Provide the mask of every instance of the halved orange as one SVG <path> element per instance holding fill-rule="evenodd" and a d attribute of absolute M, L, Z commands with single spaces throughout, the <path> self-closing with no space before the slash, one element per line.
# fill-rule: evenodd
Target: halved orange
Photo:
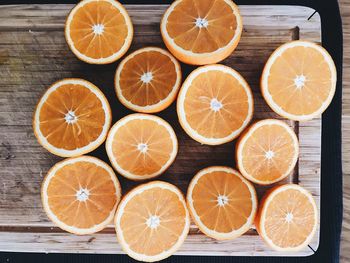
<path fill-rule="evenodd" d="M 161 111 L 168 107 L 176 98 L 181 82 L 181 68 L 179 63 L 170 53 L 163 49 L 156 47 L 146 47 L 133 52 L 120 62 L 115 75 L 115 87 L 117 96 L 122 104 L 132 110 L 147 113 L 152 113 Z"/>
<path fill-rule="evenodd" d="M 130 18 L 126 10 L 118 1 L 112 0 L 82 0 L 72 9 L 67 18 L 65 25 L 65 34 L 66 40 L 72 52 L 81 60 L 91 64 L 106 64 L 114 62 L 125 54 L 129 48 L 131 44 L 133 36 L 133 26 Z"/>
<path fill-rule="evenodd" d="M 319 116 L 325 111 L 331 102 L 335 92 L 337 75 L 335 65 L 329 53 L 321 46 L 311 42 L 298 40 L 286 43 L 281 46 L 274 51 L 268 60 L 264 68 L 261 79 L 261 88 L 263 96 L 268 104 L 277 114 L 293 120 L 302 121 L 309 120 Z"/>
<path fill-rule="evenodd" d="M 248 84 L 238 72 L 229 67 L 217 64 L 199 67 L 192 72 L 184 82 L 180 90 L 177 101 L 177 111 L 180 123 L 187 134 L 195 140 L 203 144 L 216 145 L 225 143 L 231 141 L 239 135 L 248 124 L 253 115 L 253 96 Z"/>
<path fill-rule="evenodd" d="M 118 207 L 115 218 L 115 223 L 117 238 L 124 251 L 131 257 L 137 260 L 149 262 L 159 261 L 168 257 L 174 253 L 183 243 L 189 231 L 190 221 L 189 215 L 183 195 L 179 189 L 172 184 L 160 181 L 154 181 L 149 183 L 143 184 L 135 188 L 124 196 Z"/>
<path fill-rule="evenodd" d="M 62 157 L 69 157 L 78 156 L 92 151 L 102 144 L 106 138 L 109 129 L 111 124 L 111 110 L 108 101 L 104 95 L 94 84 L 82 79 L 64 79 L 53 84 L 44 94 L 39 101 L 35 110 L 33 121 L 33 127 L 34 133 L 40 144 L 45 148 L 52 153 Z"/>
<path fill-rule="evenodd" d="M 94 157 L 85 156 L 66 159 L 56 164 L 50 169 L 42 184 L 41 194 L 42 202 L 45 211 L 52 222 L 62 229 L 69 232 L 80 235 L 85 234 L 91 234 L 99 231 L 106 227 L 112 220 L 121 196 L 121 190 L 119 182 L 112 168 L 104 162 Z"/>
<path fill-rule="evenodd" d="M 298 159 L 299 149 L 299 145 L 297 137 L 294 131 L 283 121 L 272 119 L 266 119 L 257 122 L 250 126 L 239 139 L 239 140 L 236 146 L 236 158 L 238 167 L 243 176 L 255 183 L 265 185 L 274 183 L 283 179 L 289 175 L 293 171 Z"/>
<path fill-rule="evenodd" d="M 263 198 L 260 204 L 258 213 L 256 217 L 255 223 L 257 231 L 269 246 L 278 251 L 299 251 L 310 243 L 316 231 L 318 224 L 318 210 L 315 202 L 311 194 L 306 190 L 300 186 L 295 184 L 285 184 L 287 185 L 278 186 L 267 192 Z"/>
<path fill-rule="evenodd" d="M 165 121 L 159 117 L 145 114 L 131 114 L 121 119 L 111 128 L 106 141 L 106 151 L 113 167 L 122 175 L 129 179 L 136 180 L 140 180 L 152 178 L 161 175 L 172 163 L 175 159 L 178 149 L 178 144 L 176 134 L 170 125 Z"/>
<path fill-rule="evenodd" d="M 218 166 L 214 166 L 203 169 L 196 174 L 190 183 L 187 194 L 187 202 L 191 216 L 196 224 L 202 232 L 210 237 L 220 240 L 228 240 L 236 238 L 240 236 L 249 230 L 254 220 L 257 209 L 257 196 L 253 185 L 245 179 L 235 170 L 228 167 Z"/>
<path fill-rule="evenodd" d="M 176 0 L 166 11 L 161 22 L 161 33 L 165 44 L 172 54 L 181 61 L 189 64 L 200 65 L 216 63 L 228 57 L 234 50 L 238 44 L 242 31 L 242 19 L 237 6 L 230 0 L 218 0 L 214 1 L 202 0 Z"/>

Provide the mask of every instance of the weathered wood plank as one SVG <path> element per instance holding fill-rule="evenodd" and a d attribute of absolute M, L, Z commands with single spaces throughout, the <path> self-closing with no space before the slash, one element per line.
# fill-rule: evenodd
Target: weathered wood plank
<path fill-rule="evenodd" d="M 67 250 L 64 252 L 71 251 L 78 253 L 93 253 L 91 252 L 110 254 L 124 254 L 116 240 L 114 233 L 101 233 L 93 235 L 81 236 L 76 236 L 69 234 L 53 232 L 52 233 L 14 232 L 0 232 L 0 238 L 2 242 L 2 250 L 11 251 L 15 245 L 17 250 L 25 252 L 35 252 L 40 251 L 48 253 L 62 253 L 62 243 Z M 180 250 L 175 253 L 175 255 L 205 255 L 210 256 L 214 255 L 218 256 L 267 256 L 266 246 L 257 235 L 245 235 L 239 238 L 239 244 L 228 241 L 215 241 L 200 234 L 190 234 Z M 305 256 L 310 255 L 311 249 L 308 247 L 298 253 L 298 256 Z M 285 255 L 285 253 L 279 252 L 268 252 L 269 255 L 280 256 Z M 213 252 L 213 245 L 216 249 L 215 254 Z M 289 254 L 291 257 L 293 254 Z"/>
<path fill-rule="evenodd" d="M 89 236 L 79 237 L 63 232 L 53 226 L 46 216 L 41 206 L 40 197 L 40 184 L 48 169 L 60 159 L 50 154 L 38 145 L 32 132 L 31 123 L 33 111 L 38 98 L 52 82 L 65 77 L 81 77 L 93 82 L 106 93 L 112 108 L 114 121 L 131 112 L 117 102 L 113 86 L 113 80 L 116 64 L 105 66 L 88 65 L 75 58 L 66 45 L 63 33 L 64 20 L 72 5 L 15 5 L 0 7 L 0 88 L 0 250 L 10 251 L 14 250 L 23 251 L 106 253 L 122 253 L 116 241 L 112 225 L 101 233 Z M 255 119 L 279 117 L 270 110 L 262 98 L 259 89 L 259 78 L 264 64 L 271 52 L 281 44 L 287 41 L 300 38 L 320 42 L 320 17 L 316 14 L 308 21 L 313 9 L 295 6 L 240 6 L 245 26 L 241 41 L 236 51 L 227 59 L 222 62 L 236 69 L 246 78 L 254 93 L 255 105 Z M 222 165 L 235 166 L 234 157 L 235 142 L 213 147 L 201 145 L 189 138 L 181 128 L 177 120 L 174 105 L 158 115 L 169 121 L 178 135 L 180 146 L 176 161 L 160 179 L 175 183 L 185 192 L 189 181 L 198 170 L 210 165 Z M 309 248 L 297 253 L 280 253 L 270 250 L 259 237 L 253 228 L 241 238 L 232 241 L 218 242 L 206 237 L 200 233 L 196 226 L 192 225 L 190 235 L 185 244 L 178 253 L 184 255 L 270 255 L 306 256 L 314 252 Z M 293 173 L 281 183 L 292 182 L 299 183 L 311 191 L 319 206 L 320 160 L 320 118 L 310 122 L 298 124 L 288 121 L 298 134 L 301 148 L 299 164 Z M 148 45 L 164 46 L 159 33 L 159 20 L 167 6 L 132 6 L 126 6 L 134 23 L 135 35 L 131 50 Z M 119 177 L 123 188 L 123 192 L 135 186 L 135 183 Z M 107 161 L 103 145 L 91 154 Z M 315 251 L 318 246 L 318 233 L 310 245 Z M 185 76 L 194 68 L 190 66 L 181 65 Z M 257 187 L 260 197 L 269 187 Z"/>
<path fill-rule="evenodd" d="M 343 101 L 342 136 L 343 134 L 342 143 L 342 150 L 343 170 L 344 174 L 343 179 L 343 203 L 344 207 L 343 214 L 343 223 L 341 240 L 340 257 L 341 257 L 340 262 L 345 263 L 350 262 L 350 2 L 345 0 L 340 0 L 339 2 L 342 19 L 343 27 L 343 91 Z"/>

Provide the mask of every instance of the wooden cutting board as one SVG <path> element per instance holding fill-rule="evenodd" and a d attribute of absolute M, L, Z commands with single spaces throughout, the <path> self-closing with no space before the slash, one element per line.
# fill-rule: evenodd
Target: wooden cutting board
<path fill-rule="evenodd" d="M 40 96 L 51 83 L 66 77 L 77 77 L 89 80 L 102 89 L 107 96 L 112 108 L 114 122 L 131 112 L 119 104 L 114 91 L 113 80 L 117 63 L 104 66 L 89 65 L 78 60 L 70 51 L 65 41 L 63 32 L 65 17 L 73 5 L 10 5 L 0 7 L 0 212 L 0 251 L 64 252 L 77 253 L 123 253 L 116 240 L 113 226 L 93 235 L 77 236 L 62 231 L 50 222 L 42 209 L 40 197 L 40 188 L 43 178 L 50 167 L 60 159 L 46 151 L 37 143 L 32 130 L 32 116 L 34 108 Z M 255 119 L 269 118 L 280 118 L 271 111 L 262 98 L 259 89 L 259 79 L 264 64 L 273 50 L 286 41 L 301 39 L 320 42 L 321 38 L 320 16 L 312 9 L 298 6 L 240 6 L 244 24 L 244 31 L 236 52 L 222 62 L 239 71 L 247 80 L 254 92 L 255 108 Z M 201 145 L 188 137 L 178 123 L 174 104 L 158 115 L 169 121 L 177 133 L 179 141 L 179 152 L 175 163 L 159 179 L 175 183 L 185 193 L 190 180 L 198 170 L 211 165 L 226 165 L 235 167 L 234 154 L 235 141 L 219 146 L 209 146 Z M 181 255 L 266 256 L 305 256 L 313 254 L 318 249 L 319 239 L 319 229 L 310 245 L 302 251 L 293 253 L 277 252 L 272 250 L 264 244 L 253 227 L 243 236 L 232 241 L 216 241 L 201 234 L 197 227 L 192 224 L 190 233 L 185 243 L 176 254 Z M 300 140 L 300 159 L 293 173 L 281 183 L 291 182 L 298 183 L 310 191 L 320 208 L 320 164 L 321 142 L 321 119 L 302 123 L 287 121 L 295 130 Z M 167 5 L 125 5 L 133 21 L 135 33 L 131 51 L 148 45 L 164 47 L 159 31 L 159 23 Z M 124 193 L 137 184 L 119 176 Z M 103 145 L 91 154 L 108 162 Z M 182 64 L 184 78 L 195 67 Z M 259 197 L 269 188 L 257 186 Z"/>

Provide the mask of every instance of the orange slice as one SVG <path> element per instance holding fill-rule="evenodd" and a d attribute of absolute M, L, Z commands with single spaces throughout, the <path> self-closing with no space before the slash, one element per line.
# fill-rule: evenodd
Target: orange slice
<path fill-rule="evenodd" d="M 295 133 L 285 122 L 272 119 L 267 119 L 265 120 L 259 121 L 249 127 L 240 138 L 236 147 L 236 155 L 238 167 L 243 176 L 255 183 L 265 185 L 274 183 L 283 179 L 289 175 L 293 171 L 298 159 L 299 149 L 299 145 L 297 137 Z"/>
<path fill-rule="evenodd" d="M 62 229 L 69 232 L 80 235 L 85 234 L 91 234 L 99 231 L 106 227 L 112 220 L 121 196 L 121 190 L 119 182 L 112 168 L 102 161 L 94 157 L 82 156 L 81 157 L 71 158 L 57 163 L 50 169 L 42 184 L 41 194 L 42 202 L 45 211 L 52 222 Z"/>
<path fill-rule="evenodd" d="M 190 221 L 189 215 L 183 195 L 178 188 L 171 184 L 159 181 L 153 181 L 136 187 L 125 196 L 118 207 L 115 219 L 115 223 L 117 238 L 123 249 L 128 255 L 136 260 L 150 262 L 159 261 L 168 257 L 174 253 L 183 243 L 189 231 Z"/>
<path fill-rule="evenodd" d="M 261 87 L 262 93 L 267 103 L 277 114 L 293 120 L 302 121 L 309 120 L 319 116 L 324 112 L 331 102 L 335 92 L 336 86 L 336 67 L 329 53 L 322 47 L 314 43 L 306 41 L 292 41 L 281 46 L 274 51 L 268 60 L 264 68 L 261 79 Z"/>
<path fill-rule="evenodd" d="M 110 130 L 106 143 L 106 150 L 112 165 L 119 173 L 127 178 L 134 180 L 140 180 L 152 178 L 162 174 L 174 161 L 177 154 L 178 144 L 175 132 L 169 124 L 159 117 L 145 114 L 131 114 L 119 120 Z"/>
<path fill-rule="evenodd" d="M 64 79 L 53 84 L 44 94 L 39 101 L 34 114 L 33 123 L 34 134 L 42 146 L 52 153 L 62 157 L 69 157 L 78 156 L 92 151 L 102 144 L 105 140 L 111 124 L 111 110 L 108 101 L 102 92 L 94 84 L 82 79 Z"/>
<path fill-rule="evenodd" d="M 125 54 L 129 48 L 131 44 L 133 36 L 133 25 L 127 12 L 121 4 L 114 0 L 82 0 L 72 9 L 67 18 L 65 25 L 65 34 L 66 40 L 72 52 L 81 60 L 91 64 L 104 64 L 111 63 L 117 60 Z"/>
<path fill-rule="evenodd" d="M 173 55 L 183 62 L 189 64 L 200 65 L 216 63 L 224 59 L 230 55 L 237 46 L 241 36 L 242 30 L 242 20 L 237 6 L 230 0 L 203 1 L 201 0 L 176 0 L 166 11 L 161 22 L 161 32 L 164 42 Z"/>
<path fill-rule="evenodd" d="M 181 68 L 179 62 L 168 52 L 163 49 L 155 47 L 148 47 L 137 50 L 126 57 L 118 66 L 115 77 L 115 87 L 117 96 L 121 103 L 128 108 L 135 111 L 149 113 L 158 112 L 168 107 L 175 99 L 181 83 Z"/>
<path fill-rule="evenodd" d="M 256 229 L 265 242 L 274 249 L 280 251 L 297 251 L 307 246 L 311 241 L 316 231 L 318 223 L 318 212 L 316 204 L 311 194 L 306 190 L 300 186 L 295 184 L 285 184 L 287 185 L 278 186 L 270 190 L 263 198 L 260 204 L 259 210 L 255 221 Z"/>
<path fill-rule="evenodd" d="M 229 67 L 222 65 L 210 65 L 200 67 L 195 70 L 187 77 L 180 90 L 177 102 L 177 111 L 180 123 L 187 134 L 195 140 L 203 144 L 216 145 L 225 143 L 231 141 L 239 135 L 248 124 L 252 117 L 253 113 L 253 96 L 248 84 L 238 72 Z"/>
<path fill-rule="evenodd" d="M 210 237 L 220 240 L 227 240 L 237 238 L 246 232 L 251 226 L 254 220 L 258 204 L 256 193 L 253 185 L 245 179 L 235 170 L 229 167 L 213 166 L 204 169 L 197 173 L 190 183 L 187 194 L 187 202 L 189 209 L 191 215 L 196 224 L 202 232 Z"/>

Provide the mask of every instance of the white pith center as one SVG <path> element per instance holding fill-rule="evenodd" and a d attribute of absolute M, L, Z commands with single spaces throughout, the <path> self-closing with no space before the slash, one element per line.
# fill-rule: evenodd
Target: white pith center
<path fill-rule="evenodd" d="M 66 113 L 64 118 L 65 120 L 68 124 L 72 124 L 76 122 L 78 119 L 74 112 L 75 111 L 71 111 L 71 110 Z"/>
<path fill-rule="evenodd" d="M 102 24 L 96 24 L 92 26 L 93 33 L 96 35 L 102 35 L 104 31 L 104 25 Z"/>
<path fill-rule="evenodd" d="M 274 157 L 275 153 L 273 151 L 269 150 L 270 151 L 265 152 L 265 158 L 268 159 L 272 159 Z"/>
<path fill-rule="evenodd" d="M 80 188 L 76 193 L 76 196 L 77 200 L 82 202 L 87 200 L 89 197 L 90 193 L 88 189 L 84 188 Z"/>
<path fill-rule="evenodd" d="M 139 143 L 137 146 L 137 148 L 140 152 L 145 154 L 146 153 L 148 149 L 148 145 L 144 143 Z"/>
<path fill-rule="evenodd" d="M 160 224 L 160 218 L 157 216 L 153 215 L 149 217 L 146 222 L 147 226 L 153 229 L 157 228 Z"/>
<path fill-rule="evenodd" d="M 300 89 L 305 85 L 306 77 L 303 75 L 297 75 L 294 80 L 294 83 L 297 88 Z"/>
<path fill-rule="evenodd" d="M 147 83 L 151 82 L 152 78 L 153 80 L 153 76 L 152 72 L 146 72 L 141 76 L 141 80 L 143 83 Z"/>
<path fill-rule="evenodd" d="M 227 204 L 228 202 L 228 197 L 224 195 L 219 195 L 217 198 L 217 202 L 219 206 L 223 206 Z"/>
<path fill-rule="evenodd" d="M 215 98 L 213 98 L 210 103 L 210 107 L 212 111 L 217 112 L 223 107 L 222 103 Z"/>
<path fill-rule="evenodd" d="M 207 19 L 198 17 L 197 19 L 196 17 L 195 23 L 196 27 L 200 28 L 204 28 L 202 27 L 207 28 L 208 26 L 208 21 Z"/>
<path fill-rule="evenodd" d="M 289 223 L 293 220 L 293 214 L 289 212 L 286 214 L 285 220 Z"/>

